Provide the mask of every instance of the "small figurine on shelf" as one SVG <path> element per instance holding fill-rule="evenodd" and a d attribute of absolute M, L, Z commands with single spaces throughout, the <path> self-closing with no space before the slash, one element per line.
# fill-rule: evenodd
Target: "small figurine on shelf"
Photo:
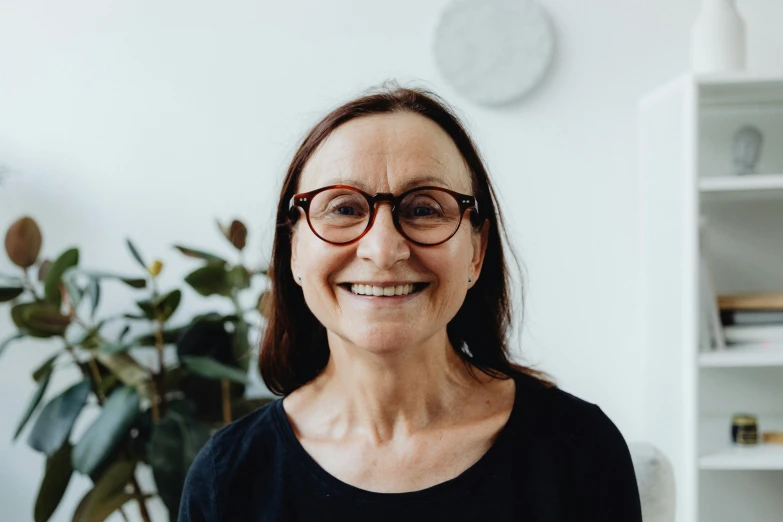
<path fill-rule="evenodd" d="M 756 166 L 760 157 L 763 140 L 763 136 L 760 130 L 753 126 L 743 126 L 735 133 L 732 153 L 735 170 L 737 175 L 746 175 L 755 173 Z"/>

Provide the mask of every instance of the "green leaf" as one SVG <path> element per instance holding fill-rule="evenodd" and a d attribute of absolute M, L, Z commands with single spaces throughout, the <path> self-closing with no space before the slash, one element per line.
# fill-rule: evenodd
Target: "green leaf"
<path fill-rule="evenodd" d="M 233 355 L 235 360 L 246 373 L 249 368 L 250 360 L 249 326 L 247 322 L 242 319 L 235 324 L 232 341 L 233 343 Z"/>
<path fill-rule="evenodd" d="M 40 306 L 41 303 L 29 302 L 15 304 L 11 308 L 11 313 L 12 319 L 15 325 L 19 328 L 24 328 L 25 326 L 23 322 L 23 314 L 26 309 L 36 306 Z"/>
<path fill-rule="evenodd" d="M 163 329 L 163 345 L 176 343 L 185 330 L 187 330 L 188 326 L 182 326 L 171 329 Z M 153 347 L 156 346 L 156 338 L 154 333 L 140 336 L 133 340 L 133 344 L 137 346 Z"/>
<path fill-rule="evenodd" d="M 147 320 L 156 320 L 155 313 L 156 315 L 154 302 L 151 300 L 143 300 L 136 303 L 138 307 L 142 310 Z"/>
<path fill-rule="evenodd" d="M 245 289 L 251 287 L 251 274 L 243 265 L 238 265 L 230 269 L 229 272 L 228 277 L 232 285 L 239 290 Z"/>
<path fill-rule="evenodd" d="M 224 364 L 233 364 L 232 345 L 233 341 L 232 336 L 226 329 L 227 319 L 217 314 L 210 314 L 204 317 L 194 319 L 186 330 L 177 340 L 177 354 L 180 360 L 185 356 L 208 356 Z"/>
<path fill-rule="evenodd" d="M 129 286 L 136 289 L 146 288 L 147 280 L 143 278 L 136 278 L 124 276 L 106 272 L 91 270 L 87 270 L 80 272 L 94 279 L 112 279 L 120 281 Z"/>
<path fill-rule="evenodd" d="M 79 251 L 75 247 L 64 252 L 53 262 L 46 275 L 44 283 L 45 300 L 59 307 L 62 299 L 61 292 L 59 287 L 63 273 L 69 268 L 77 265 L 79 260 Z"/>
<path fill-rule="evenodd" d="M 179 504 L 186 475 L 196 455 L 209 438 L 209 434 L 203 427 L 184 416 L 178 414 L 172 410 L 154 426 L 148 450 L 148 460 L 152 468 L 159 495 L 168 509 L 170 516 L 179 512 Z"/>
<path fill-rule="evenodd" d="M 8 338 L 0 342 L 0 356 L 4 352 L 7 347 L 14 341 L 24 337 L 28 334 L 24 331 L 20 331 Z"/>
<path fill-rule="evenodd" d="M 57 508 L 68 486 L 72 473 L 71 456 L 72 446 L 67 441 L 53 454 L 47 458 L 44 477 L 39 490 L 34 509 L 34 522 L 47 522 Z"/>
<path fill-rule="evenodd" d="M 148 300 L 140 301 L 136 303 L 144 313 L 147 319 L 155 321 L 159 319 L 166 321 L 171 317 L 176 310 L 181 300 L 181 291 L 176 289 L 153 300 Z"/>
<path fill-rule="evenodd" d="M 95 421 L 88 429 L 74 448 L 72 456 L 72 463 L 75 470 L 91 476 L 103 463 L 125 436 L 139 414 L 140 398 L 136 390 L 130 387 L 123 387 L 115 390 L 103 405 L 101 412 Z"/>
<path fill-rule="evenodd" d="M 180 387 L 181 381 L 190 375 L 186 368 L 183 366 L 168 367 L 167 369 L 164 382 L 164 388 L 166 392 L 181 392 Z"/>
<path fill-rule="evenodd" d="M 126 323 L 126 325 L 121 332 L 118 337 L 118 341 L 121 342 L 125 337 L 130 330 L 131 329 L 130 325 L 127 325 Z"/>
<path fill-rule="evenodd" d="M 230 296 L 232 286 L 225 266 L 221 264 L 208 264 L 196 270 L 184 278 L 185 280 L 195 291 L 204 296 L 216 295 Z"/>
<path fill-rule="evenodd" d="M 128 502 L 135 499 L 137 495 L 127 492 L 121 491 L 109 497 L 98 503 L 92 501 L 92 497 L 93 489 L 85 495 L 74 513 L 73 522 L 103 522 L 114 512 L 118 510 Z M 143 495 L 143 499 L 151 498 L 151 495 Z M 90 510 L 88 514 L 86 511 L 89 506 Z"/>
<path fill-rule="evenodd" d="M 101 339 L 100 332 L 103 322 L 99 323 L 99 324 L 83 333 L 83 335 L 72 343 L 73 346 L 79 346 L 90 351 L 97 349 L 100 345 Z"/>
<path fill-rule="evenodd" d="M 90 315 L 92 319 L 94 317 L 98 306 L 99 305 L 101 292 L 100 283 L 98 279 L 91 279 L 89 285 L 88 283 L 87 292 L 88 292 L 91 304 L 91 310 Z"/>
<path fill-rule="evenodd" d="M 147 266 L 138 250 L 130 239 L 126 239 L 127 244 L 129 249 L 130 249 L 131 253 L 136 260 L 146 272 L 147 270 Z"/>
<path fill-rule="evenodd" d="M 66 390 L 47 404 L 39 415 L 28 437 L 28 444 L 31 448 L 48 455 L 52 455 L 68 438 L 74 424 L 85 404 L 92 388 L 91 379 L 84 379 Z"/>
<path fill-rule="evenodd" d="M 57 306 L 42 302 L 43 303 L 33 303 L 27 306 L 22 309 L 20 318 L 21 326 L 29 332 L 33 337 L 42 337 L 63 336 L 67 328 L 71 321 L 69 317 L 61 314 Z"/>
<path fill-rule="evenodd" d="M 225 379 L 242 384 L 247 383 L 247 377 L 245 373 L 234 367 L 223 364 L 209 357 L 197 356 L 186 356 L 182 358 L 183 364 L 192 372 L 203 377 L 211 379 Z"/>
<path fill-rule="evenodd" d="M 19 425 L 14 435 L 13 440 L 15 441 L 31 417 L 33 413 L 39 404 L 48 386 L 52 372 L 51 373 L 51 368 L 42 378 L 38 385 L 38 386 L 31 399 Z"/>
<path fill-rule="evenodd" d="M 129 343 L 115 342 L 105 340 L 100 343 L 100 353 L 109 355 L 118 354 L 124 353 L 136 346 L 133 342 Z"/>
<path fill-rule="evenodd" d="M 84 295 L 85 289 L 79 286 L 76 280 L 76 275 L 73 266 L 63 274 L 61 280 L 65 287 L 71 304 L 74 310 L 78 309 Z"/>
<path fill-rule="evenodd" d="M 109 375 L 103 376 L 100 383 L 97 388 L 99 393 L 105 396 L 109 394 L 116 385 L 118 384 L 119 380 L 116 375 L 110 374 Z"/>
<path fill-rule="evenodd" d="M 91 521 L 91 515 L 96 512 L 101 505 L 118 494 L 124 492 L 126 486 L 133 475 L 136 467 L 136 462 L 128 460 L 118 460 L 110 465 L 102 474 L 96 483 L 91 493 L 90 499 L 88 503 L 84 508 L 84 516 Z"/>
<path fill-rule="evenodd" d="M 52 372 L 55 363 L 61 352 L 58 352 L 52 356 L 48 359 L 40 366 L 33 372 L 32 376 L 35 382 L 39 383 L 46 375 Z"/>
<path fill-rule="evenodd" d="M 176 310 L 180 303 L 181 299 L 181 290 L 176 289 L 161 297 L 156 305 L 156 309 L 158 316 L 158 318 L 164 322 L 170 318 Z"/>
<path fill-rule="evenodd" d="M 95 357 L 123 382 L 128 385 L 133 387 L 140 388 L 150 379 L 150 375 L 147 369 L 142 366 L 130 355 L 126 353 L 112 354 L 99 353 Z"/>
<path fill-rule="evenodd" d="M 210 262 L 223 263 L 227 263 L 227 261 L 219 256 L 206 252 L 194 249 L 179 245 L 174 245 L 175 248 L 185 255 L 189 257 L 201 259 Z"/>
<path fill-rule="evenodd" d="M 191 326 L 188 325 L 172 328 L 163 330 L 163 345 L 176 343 L 182 334 Z M 135 346 L 153 347 L 156 346 L 156 337 L 154 333 L 138 336 L 132 341 Z"/>
<path fill-rule="evenodd" d="M 24 287 L 0 287 L 0 302 L 7 302 L 13 300 L 24 292 Z"/>

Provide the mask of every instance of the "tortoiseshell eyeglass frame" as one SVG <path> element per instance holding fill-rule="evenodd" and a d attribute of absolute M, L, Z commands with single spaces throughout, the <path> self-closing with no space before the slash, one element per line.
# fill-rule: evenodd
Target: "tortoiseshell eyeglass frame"
<path fill-rule="evenodd" d="M 372 227 L 376 214 L 376 204 L 383 202 L 390 202 L 393 222 L 397 231 L 410 242 L 420 246 L 436 246 L 444 243 L 453 237 L 459 229 L 466 210 L 471 210 L 471 221 L 474 226 L 480 223 L 478 204 L 474 196 L 462 194 L 442 187 L 432 186 L 423 186 L 414 188 L 396 196 L 390 193 L 378 193 L 371 195 L 355 187 L 348 185 L 331 185 L 308 192 L 293 195 L 289 203 L 289 217 L 294 224 L 298 217 L 297 207 L 302 208 L 305 214 L 309 227 L 318 238 L 333 245 L 348 245 L 360 240 Z M 422 190 L 436 190 L 450 195 L 457 201 L 460 211 L 460 218 L 453 232 L 443 240 L 435 243 L 423 243 L 410 238 L 404 231 L 399 220 L 398 209 L 402 199 L 414 192 Z M 367 201 L 370 214 L 367 226 L 363 232 L 356 238 L 346 242 L 336 242 L 328 240 L 318 234 L 311 222 L 309 210 L 311 201 L 318 194 L 329 189 L 345 189 L 353 191 L 363 196 Z"/>

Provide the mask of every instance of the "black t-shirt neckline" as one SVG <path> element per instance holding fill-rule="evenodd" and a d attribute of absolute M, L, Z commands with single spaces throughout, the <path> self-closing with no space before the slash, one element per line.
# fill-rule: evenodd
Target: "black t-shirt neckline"
<path fill-rule="evenodd" d="M 273 418 L 277 428 L 289 450 L 312 477 L 338 493 L 372 502 L 387 503 L 403 503 L 426 500 L 446 493 L 456 488 L 463 488 L 478 481 L 497 468 L 496 463 L 503 454 L 504 447 L 510 443 L 509 439 L 513 425 L 519 421 L 521 405 L 520 392 L 522 387 L 519 378 L 515 378 L 515 395 L 510 416 L 487 451 L 472 465 L 454 478 L 420 490 L 398 493 L 384 493 L 365 490 L 349 484 L 335 477 L 320 466 L 304 448 L 297 438 L 283 406 L 283 398 L 276 400 L 272 407 Z"/>

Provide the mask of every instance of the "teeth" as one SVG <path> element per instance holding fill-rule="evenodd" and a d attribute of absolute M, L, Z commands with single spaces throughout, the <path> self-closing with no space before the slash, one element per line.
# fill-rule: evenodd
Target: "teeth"
<path fill-rule="evenodd" d="M 412 293 L 414 289 L 414 285 L 410 284 L 384 287 L 361 284 L 351 284 L 351 291 L 356 294 L 361 295 L 384 296 L 407 295 Z"/>

